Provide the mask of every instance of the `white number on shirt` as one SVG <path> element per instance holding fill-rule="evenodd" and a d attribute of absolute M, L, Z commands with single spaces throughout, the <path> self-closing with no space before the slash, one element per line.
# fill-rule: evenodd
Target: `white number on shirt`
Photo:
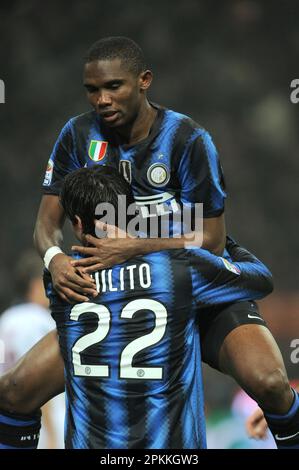
<path fill-rule="evenodd" d="M 144 349 L 157 344 L 163 337 L 166 331 L 167 317 L 167 311 L 163 304 L 157 301 L 150 299 L 139 299 L 130 302 L 123 308 L 120 317 L 126 319 L 132 319 L 134 315 L 143 310 L 149 310 L 155 314 L 155 325 L 151 333 L 142 336 L 130 342 L 123 350 L 120 356 L 120 378 L 129 379 L 161 379 L 163 374 L 163 367 L 134 367 L 132 364 L 135 355 Z M 84 313 L 95 313 L 98 317 L 98 322 L 96 330 L 81 337 L 76 341 L 72 349 L 72 358 L 75 376 L 109 377 L 109 365 L 90 365 L 81 363 L 81 355 L 87 348 L 104 340 L 109 333 L 111 325 L 111 313 L 106 306 L 93 303 L 82 303 L 74 306 L 71 311 L 70 316 L 71 320 L 78 321 L 80 316 Z"/>

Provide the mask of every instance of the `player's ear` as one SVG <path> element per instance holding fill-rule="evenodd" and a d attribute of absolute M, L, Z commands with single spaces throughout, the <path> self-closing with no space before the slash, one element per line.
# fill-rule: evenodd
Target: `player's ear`
<path fill-rule="evenodd" d="M 74 228 L 81 230 L 83 229 L 82 221 L 80 217 L 77 215 L 75 215 L 75 221 L 74 219 L 73 224 Z"/>
<path fill-rule="evenodd" d="M 83 226 L 81 218 L 79 216 L 75 215 L 75 218 L 73 222 L 72 221 L 73 229 L 74 233 L 76 237 L 80 242 L 84 242 L 83 238 Z"/>
<path fill-rule="evenodd" d="M 150 70 L 146 70 L 140 74 L 139 81 L 140 90 L 142 91 L 146 91 L 150 86 L 153 78 L 153 75 L 151 71 Z"/>

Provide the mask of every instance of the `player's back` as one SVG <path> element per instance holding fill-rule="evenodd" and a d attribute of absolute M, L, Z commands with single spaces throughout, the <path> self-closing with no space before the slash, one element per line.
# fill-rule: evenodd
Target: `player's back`
<path fill-rule="evenodd" d="M 192 282 L 188 260 L 183 250 L 151 254 L 94 274 L 99 294 L 93 301 L 72 306 L 64 303 L 51 290 L 50 279 L 48 283 L 52 310 L 58 328 L 61 348 L 66 367 L 67 419 L 66 448 L 205 448 L 205 433 L 199 338 L 195 322 L 195 311 L 192 301 Z"/>

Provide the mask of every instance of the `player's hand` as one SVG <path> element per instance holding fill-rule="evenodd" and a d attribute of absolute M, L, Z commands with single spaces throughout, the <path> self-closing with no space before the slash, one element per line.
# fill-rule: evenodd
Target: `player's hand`
<path fill-rule="evenodd" d="M 73 246 L 72 250 L 80 253 L 86 257 L 78 260 L 72 260 L 71 264 L 75 267 L 81 267 L 85 273 L 90 273 L 101 269 L 105 269 L 124 262 L 137 254 L 135 241 L 136 239 L 129 237 L 127 233 L 111 225 L 104 225 L 99 222 L 96 223 L 97 233 L 105 231 L 106 238 L 98 238 L 90 235 L 86 235 L 86 241 L 90 246 Z"/>
<path fill-rule="evenodd" d="M 261 408 L 258 408 L 247 418 L 246 423 L 246 430 L 249 437 L 256 439 L 266 439 L 267 435 L 268 426 Z"/>
<path fill-rule="evenodd" d="M 71 264 L 72 258 L 62 253 L 60 253 L 53 257 L 50 263 L 49 268 L 52 278 L 53 286 L 63 300 L 67 301 L 68 303 L 72 303 L 88 301 L 90 296 L 95 297 L 97 293 L 94 281 L 90 276 L 82 272 L 81 268 L 76 268 Z"/>

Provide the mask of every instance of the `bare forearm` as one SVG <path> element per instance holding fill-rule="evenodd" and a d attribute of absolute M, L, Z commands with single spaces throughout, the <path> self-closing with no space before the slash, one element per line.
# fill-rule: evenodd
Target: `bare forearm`
<path fill-rule="evenodd" d="M 215 218 L 203 219 L 197 231 L 178 238 L 155 238 L 137 239 L 133 240 L 133 251 L 135 255 L 141 254 L 145 254 L 157 251 L 172 249 L 176 249 L 185 248 L 191 246 L 205 249 L 216 255 L 222 255 L 226 241 L 226 232 L 224 214 Z"/>
<path fill-rule="evenodd" d="M 168 238 L 131 238 L 125 233 L 120 236 L 115 236 L 115 227 L 109 225 L 106 227 L 107 237 L 99 239 L 90 235 L 86 235 L 86 240 L 89 246 L 82 247 L 77 245 L 72 247 L 72 250 L 83 254 L 84 258 L 72 261 L 73 266 L 84 268 L 84 272 L 94 272 L 99 269 L 105 269 L 114 265 L 123 263 L 127 260 L 139 255 L 143 255 L 154 252 L 166 250 L 187 248 L 189 246 L 198 247 L 202 247 L 216 255 L 221 255 L 225 245 L 225 227 L 224 218 L 222 214 L 219 218 L 211 218 L 203 221 L 203 231 L 196 233 L 191 236 Z"/>
<path fill-rule="evenodd" d="M 223 212 L 220 216 L 212 218 L 203 218 L 203 236 L 202 243 L 201 247 L 207 250 L 216 255 L 222 255 L 225 247 L 226 241 L 226 230 L 225 217 Z"/>
<path fill-rule="evenodd" d="M 59 202 L 58 196 L 46 195 L 42 198 L 37 218 L 33 237 L 35 246 L 42 258 L 49 247 L 53 246 L 61 246 L 63 238 L 62 229 L 64 223 L 65 217 L 64 211 Z"/>
<path fill-rule="evenodd" d="M 218 256 L 222 256 L 225 246 L 226 240 L 226 236 L 227 235 L 223 234 L 220 239 L 216 240 L 212 239 L 209 235 L 203 237 L 201 248 L 203 248 Z"/>
<path fill-rule="evenodd" d="M 185 248 L 189 246 L 194 246 L 199 248 L 203 248 L 211 252 L 216 255 L 222 255 L 225 245 L 225 237 L 215 241 L 208 235 L 203 235 L 201 234 L 194 237 L 166 238 L 141 238 L 132 240 L 133 250 L 136 255 L 148 254 L 148 253 L 165 250 Z"/>
<path fill-rule="evenodd" d="M 133 240 L 134 249 L 136 250 L 136 254 L 147 254 L 152 252 L 173 249 L 177 249 L 184 248 L 185 242 L 184 238 L 139 238 Z"/>
<path fill-rule="evenodd" d="M 41 221 L 37 220 L 36 224 L 33 237 L 35 246 L 41 257 L 43 257 L 48 248 L 52 246 L 62 246 L 63 236 L 62 231 L 60 227 L 56 227 L 50 226 Z"/>

